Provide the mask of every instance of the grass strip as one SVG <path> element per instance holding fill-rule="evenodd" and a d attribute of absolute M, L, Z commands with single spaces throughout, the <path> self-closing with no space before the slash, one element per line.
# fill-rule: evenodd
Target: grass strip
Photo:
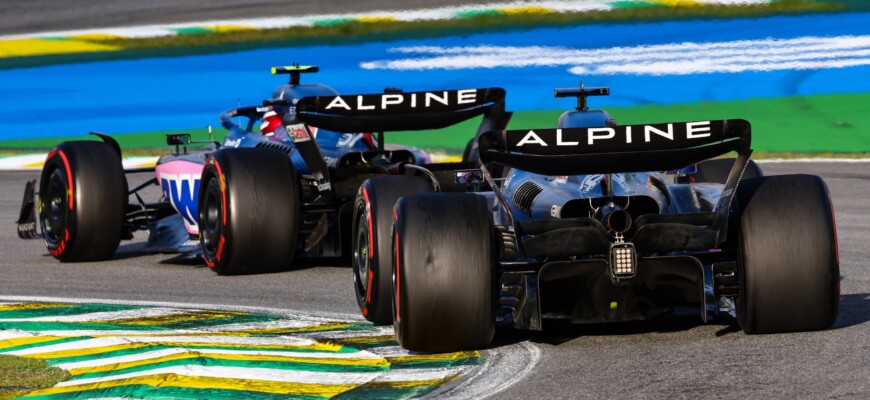
<path fill-rule="evenodd" d="M 18 397 L 32 391 L 53 386 L 58 382 L 68 379 L 69 374 L 58 368 L 52 367 L 41 360 L 5 355 L 0 355 L 0 399 L 8 399 Z"/>

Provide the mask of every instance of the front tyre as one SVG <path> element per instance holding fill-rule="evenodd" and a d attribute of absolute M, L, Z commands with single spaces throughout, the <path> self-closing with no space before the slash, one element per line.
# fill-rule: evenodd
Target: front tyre
<path fill-rule="evenodd" d="M 399 344 L 408 350 L 428 352 L 448 352 L 480 349 L 489 346 L 494 334 L 495 308 L 493 230 L 490 213 L 483 196 L 474 194 L 421 194 L 401 198 L 396 205 L 393 248 L 395 258 L 393 268 L 394 327 Z"/>
<path fill-rule="evenodd" d="M 738 321 L 742 329 L 748 334 L 820 330 L 830 328 L 837 319 L 839 303 L 839 273 L 836 231 L 832 205 L 827 187 L 820 177 L 808 175 L 784 175 L 753 178 L 741 182 L 736 196 L 739 225 L 738 270 L 740 286 L 738 302 Z"/>
<path fill-rule="evenodd" d="M 51 255 L 62 262 L 100 261 L 110 258 L 118 248 L 121 239 L 127 202 L 126 183 L 120 154 L 107 143 L 92 141 L 72 141 L 61 143 L 50 152 L 42 171 L 39 192 L 39 216 L 46 247 Z"/>
<path fill-rule="evenodd" d="M 356 298 L 362 315 L 368 320 L 377 324 L 392 324 L 392 306 L 391 302 L 392 284 L 392 230 L 393 208 L 399 198 L 407 195 L 431 192 L 433 187 L 422 178 L 410 176 L 379 176 L 366 180 L 360 187 L 354 203 L 352 260 Z"/>
<path fill-rule="evenodd" d="M 291 161 L 286 153 L 274 149 L 254 148 L 223 149 L 212 154 L 206 162 L 201 179 L 199 213 L 200 243 L 204 260 L 211 269 L 220 274 L 237 274 L 279 271 L 289 267 L 296 252 L 300 205 L 299 181 Z"/>

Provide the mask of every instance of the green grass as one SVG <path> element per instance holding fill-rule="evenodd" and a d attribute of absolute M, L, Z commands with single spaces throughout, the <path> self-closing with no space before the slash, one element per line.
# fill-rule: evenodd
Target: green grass
<path fill-rule="evenodd" d="M 760 156 L 767 154 L 777 157 L 791 155 L 870 155 L 870 113 L 866 113 L 866 105 L 870 103 L 870 93 L 857 94 L 838 94 L 717 102 L 704 102 L 695 104 L 653 105 L 633 107 L 615 107 L 606 109 L 620 124 L 631 124 L 738 118 L 747 119 L 753 126 L 753 147 Z M 431 150 L 452 153 L 460 153 L 480 122 L 478 118 L 438 131 L 408 132 L 388 132 L 385 137 L 388 143 L 412 145 Z M 162 154 L 170 150 L 165 144 L 165 134 L 178 131 L 119 134 L 114 136 L 125 150 L 126 155 L 148 154 L 155 155 Z M 562 110 L 515 112 L 509 129 L 545 128 L 554 126 Z M 0 141 L 0 153 L 43 152 L 62 140 L 88 139 L 87 135 L 64 138 L 45 138 L 22 140 Z M 204 128 L 184 131 L 191 133 L 195 140 L 206 140 L 209 136 Z M 223 133 L 216 133 L 216 139 L 222 139 Z"/>
<path fill-rule="evenodd" d="M 265 48 L 317 45 L 331 45 L 486 33 L 544 27 L 554 27 L 598 23 L 632 23 L 667 20 L 714 19 L 825 12 L 842 12 L 852 10 L 854 6 L 828 1 L 798 0 L 784 0 L 767 4 L 743 5 L 711 5 L 662 7 L 658 6 L 619 8 L 607 11 L 573 12 L 532 12 L 515 14 L 495 13 L 473 13 L 464 18 L 428 21 L 378 21 L 372 22 L 340 21 L 308 27 L 297 27 L 216 33 L 206 30 L 197 30 L 173 36 L 132 39 L 128 38 L 90 39 L 90 42 L 119 46 L 124 50 L 116 51 L 21 57 L 0 59 L 0 69 L 15 68 L 64 63 L 165 56 L 185 56 L 195 54 L 208 54 Z"/>
<path fill-rule="evenodd" d="M 69 377 L 68 373 L 58 368 L 48 366 L 43 360 L 4 355 L 0 355 L 0 399 L 8 399 L 18 397 L 32 391 L 53 386 L 58 382 L 65 380 Z"/>

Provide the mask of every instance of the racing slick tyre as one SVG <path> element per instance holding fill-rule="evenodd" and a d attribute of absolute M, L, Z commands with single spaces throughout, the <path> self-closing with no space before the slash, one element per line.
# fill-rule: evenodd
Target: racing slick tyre
<path fill-rule="evenodd" d="M 403 197 L 397 202 L 394 229 L 393 297 L 394 327 L 399 344 L 408 350 L 428 352 L 447 352 L 478 349 L 488 346 L 493 338 L 495 317 L 494 238 L 490 212 L 483 196 L 474 194 L 422 194 Z"/>
<path fill-rule="evenodd" d="M 202 175 L 199 197 L 199 213 L 200 243 L 205 263 L 218 274 L 235 274 L 269 272 L 287 269 L 292 263 L 296 250 L 300 208 L 300 188 L 296 172 L 288 155 L 280 150 L 260 148 L 238 148 L 216 151 L 207 160 Z"/>
<path fill-rule="evenodd" d="M 785 175 L 754 178 L 743 181 L 738 188 L 736 200 L 739 224 L 738 255 L 737 270 L 739 282 L 739 295 L 737 309 L 739 326 L 748 334 L 820 330 L 830 328 L 837 319 L 839 303 L 839 273 L 836 231 L 832 205 L 826 184 L 820 177 L 808 175 Z"/>
<path fill-rule="evenodd" d="M 45 243 L 50 255 L 63 262 L 101 261 L 110 258 L 118 248 L 121 239 L 127 202 L 126 180 L 119 153 L 107 143 L 94 141 L 71 141 L 61 143 L 50 152 L 41 174 L 39 193 L 39 217 Z"/>
<path fill-rule="evenodd" d="M 433 187 L 426 181 L 418 177 L 406 176 L 380 176 L 366 180 L 358 191 L 354 205 L 353 227 L 354 229 L 352 257 L 356 298 L 362 315 L 368 320 L 377 324 L 392 324 L 392 262 L 391 239 L 393 212 L 393 207 L 399 198 L 407 195 L 431 192 Z"/>
<path fill-rule="evenodd" d="M 703 161 L 697 164 L 697 172 L 692 175 L 694 183 L 714 183 L 725 184 L 735 161 L 735 158 L 723 158 Z M 743 175 L 742 179 L 746 179 L 764 176 L 760 167 L 754 160 L 749 160 Z"/>

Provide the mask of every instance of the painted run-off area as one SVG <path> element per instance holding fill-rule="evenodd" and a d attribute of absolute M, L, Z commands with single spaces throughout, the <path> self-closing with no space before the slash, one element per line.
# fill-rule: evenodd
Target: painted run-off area
<path fill-rule="evenodd" d="M 753 145 L 757 157 L 766 155 L 779 156 L 783 153 L 824 153 L 864 155 L 870 152 L 870 117 L 866 105 L 870 103 L 870 93 L 860 94 L 839 94 L 716 102 L 702 102 L 693 104 L 652 105 L 637 107 L 613 107 L 607 109 L 620 124 L 628 124 L 715 119 L 742 118 L 751 122 L 753 127 Z M 459 154 L 473 134 L 479 121 L 473 120 L 439 131 L 417 132 L 396 132 L 388 134 L 387 141 L 391 143 L 414 145 L 451 154 Z M 162 131 L 115 135 L 128 155 L 147 154 L 159 155 L 170 150 L 165 143 L 165 134 L 179 131 Z M 92 139 L 85 136 L 38 138 L 0 141 L 0 147 L 10 154 L 22 153 L 51 148 L 59 141 Z M 563 110 L 547 111 L 521 111 L 514 114 L 509 129 L 546 128 L 554 125 Z M 206 129 L 186 130 L 196 139 L 204 140 L 209 137 Z M 573 104 L 571 99 L 560 100 L 568 110 Z M 215 138 L 221 139 L 223 134 L 216 128 Z M 598 99 L 593 97 L 589 103 L 594 107 Z"/>
<path fill-rule="evenodd" d="M 299 315 L 273 315 L 231 311 L 104 304 L 26 303 L 0 303 L 0 354 L 43 360 L 67 372 L 70 378 L 53 387 L 29 393 L 25 398 L 44 399 L 69 399 L 132 396 L 140 398 L 405 398 L 421 396 L 453 382 L 482 363 L 482 355 L 477 352 L 438 354 L 412 354 L 399 348 L 393 338 L 391 327 L 374 327 L 367 323 Z"/>
<path fill-rule="evenodd" d="M 786 153 L 865 156 L 870 152 L 870 116 L 863 107 L 870 102 L 870 12 L 702 20 L 679 20 L 632 24 L 589 24 L 511 29 L 503 31 L 415 38 L 393 38 L 381 41 L 262 49 L 235 48 L 232 52 L 69 64 L 0 71 L 0 154 L 41 153 L 62 140 L 85 137 L 90 130 L 115 135 L 128 155 L 154 155 L 166 152 L 164 133 L 190 132 L 198 139 L 207 139 L 206 125 L 217 126 L 217 113 L 237 105 L 259 104 L 284 77 L 269 76 L 267 67 L 295 61 L 321 65 L 321 73 L 303 78 L 305 82 L 322 82 L 344 93 L 374 93 L 388 86 L 412 90 L 496 86 L 508 89 L 507 109 L 516 111 L 510 129 L 553 127 L 560 113 L 574 106 L 570 99 L 553 99 L 552 88 L 588 84 L 611 86 L 612 96 L 590 99 L 591 107 L 607 109 L 621 124 L 735 118 L 748 119 L 753 125 L 753 145 L 757 157 L 780 156 Z M 472 134 L 474 121 L 438 132 L 390 133 L 387 142 L 414 145 L 441 153 L 458 154 Z M 215 127 L 215 140 L 223 137 L 222 129 Z"/>
<path fill-rule="evenodd" d="M 571 100 L 552 98 L 553 87 L 610 85 L 612 96 L 592 99 L 590 105 L 610 110 L 620 124 L 744 117 L 754 124 L 753 146 L 760 152 L 816 152 L 862 154 L 870 151 L 868 117 L 862 109 L 870 89 L 870 13 L 853 13 L 624 24 L 608 24 L 526 29 L 466 35 L 366 43 L 248 50 L 231 53 L 84 63 L 0 71 L 0 140 L 0 151 L 44 150 L 63 138 L 80 137 L 91 130 L 115 134 L 126 148 L 162 148 L 165 138 L 148 132 L 189 131 L 204 140 L 206 125 L 217 125 L 217 113 L 237 105 L 259 104 L 285 78 L 268 75 L 268 67 L 295 61 L 321 65 L 321 73 L 303 78 L 305 82 L 324 82 L 343 93 L 378 92 L 389 86 L 412 90 L 499 86 L 508 89 L 507 108 L 517 112 L 510 128 L 553 127 L 559 113 L 574 106 Z M 391 134 L 387 141 L 452 151 L 462 148 L 470 136 L 470 123 L 441 133 Z M 620 65 L 647 67 L 629 71 L 613 70 Z M 706 72 L 697 65 L 715 67 L 716 73 Z M 655 70 L 656 62 L 669 67 Z"/>

